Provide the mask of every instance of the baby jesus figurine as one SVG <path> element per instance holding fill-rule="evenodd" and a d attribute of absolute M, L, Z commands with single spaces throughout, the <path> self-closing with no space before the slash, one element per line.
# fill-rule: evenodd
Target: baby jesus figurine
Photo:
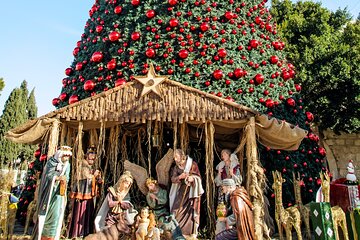
<path fill-rule="evenodd" d="M 149 211 L 148 207 L 144 207 L 143 209 L 142 207 L 140 214 L 137 216 L 135 226 L 136 230 L 135 234 L 136 238 L 136 240 L 146 240 L 146 237 L 148 233 L 148 227 L 150 222 L 149 215 Z"/>
<path fill-rule="evenodd" d="M 142 207 L 140 214 L 137 216 L 135 226 L 136 230 L 135 234 L 136 240 L 149 240 L 147 239 L 156 240 L 160 239 L 160 234 L 159 230 L 156 226 L 156 222 L 154 213 L 149 213 L 149 209 L 148 207 L 144 207 L 143 209 Z"/>

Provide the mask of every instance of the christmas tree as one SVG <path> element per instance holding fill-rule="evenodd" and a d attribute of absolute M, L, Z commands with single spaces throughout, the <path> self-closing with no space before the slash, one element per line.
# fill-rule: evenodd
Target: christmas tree
<path fill-rule="evenodd" d="M 44 164 L 47 158 L 47 154 L 45 152 L 44 154 L 44 149 L 42 146 L 38 146 L 40 147 L 34 152 L 34 157 L 35 159 L 29 163 L 28 168 L 25 184 L 21 193 L 18 205 L 17 216 L 17 218 L 20 222 L 25 223 L 28 207 L 30 202 L 34 200 L 34 194 L 37 186 L 37 182 L 42 172 Z"/>
<path fill-rule="evenodd" d="M 283 188 L 285 203 L 289 205 L 294 203 L 291 172 L 299 172 L 304 179 L 303 196 L 306 202 L 314 199 L 314 194 L 319 186 L 318 177 L 319 171 L 325 170 L 324 149 L 319 147 L 318 138 L 309 128 L 313 118 L 312 114 L 304 111 L 300 94 L 301 86 L 294 83 L 295 67 L 286 60 L 284 50 L 285 44 L 277 35 L 276 25 L 265 6 L 266 0 L 243 0 L 239 1 L 229 0 L 200 0 L 188 1 L 182 0 L 152 1 L 131 0 L 127 1 L 107 0 L 97 0 L 89 11 L 90 18 L 85 25 L 84 31 L 73 52 L 74 60 L 70 67 L 65 70 L 66 77 L 61 81 L 63 86 L 60 96 L 53 99 L 53 105 L 60 108 L 134 80 L 133 76 L 146 75 L 150 64 L 154 64 L 157 75 L 169 75 L 170 79 L 215 95 L 244 105 L 261 112 L 309 130 L 309 133 L 297 152 L 286 152 L 269 149 L 265 146 L 261 148 L 260 157 L 271 184 L 271 170 L 279 170 L 284 174 L 284 178 L 288 179 Z"/>

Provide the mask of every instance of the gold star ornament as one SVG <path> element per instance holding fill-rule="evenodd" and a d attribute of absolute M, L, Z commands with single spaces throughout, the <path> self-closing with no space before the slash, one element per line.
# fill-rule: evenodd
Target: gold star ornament
<path fill-rule="evenodd" d="M 165 76 L 156 75 L 155 70 L 153 64 L 150 64 L 150 68 L 146 76 L 134 76 L 134 80 L 135 79 L 140 82 L 143 86 L 143 88 L 141 93 L 141 97 L 142 97 L 152 91 L 153 92 L 158 95 L 161 96 L 159 90 L 159 85 L 167 79 L 168 79 L 168 76 L 163 75 Z"/>

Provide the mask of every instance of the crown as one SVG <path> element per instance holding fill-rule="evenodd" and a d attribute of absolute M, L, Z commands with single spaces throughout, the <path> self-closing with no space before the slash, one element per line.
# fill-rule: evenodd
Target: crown
<path fill-rule="evenodd" d="M 68 156 L 72 156 L 72 148 L 68 146 L 61 146 L 60 148 L 60 152 L 61 151 L 63 156 L 67 155 Z"/>

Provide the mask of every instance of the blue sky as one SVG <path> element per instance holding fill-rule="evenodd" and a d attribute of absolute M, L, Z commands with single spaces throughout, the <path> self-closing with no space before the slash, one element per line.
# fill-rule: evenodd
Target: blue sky
<path fill-rule="evenodd" d="M 3 1 L 0 10 L 0 51 L 1 55 L 0 60 L 0 77 L 4 78 L 5 82 L 5 87 L 0 96 L 0 111 L 2 112 L 4 104 L 10 93 L 15 87 L 19 87 L 23 80 L 27 80 L 29 89 L 35 88 L 35 94 L 40 116 L 56 109 L 51 104 L 52 99 L 60 94 L 61 88 L 61 80 L 65 77 L 64 70 L 69 67 L 73 59 L 72 52 L 83 31 L 86 22 L 88 18 L 88 12 L 95 0 L 62 0 L 58 1 L 40 0 L 33 1 L 25 0 Z M 358 15 L 360 10 L 360 0 L 322 0 L 322 5 L 332 10 L 348 7 L 355 19 Z"/>

